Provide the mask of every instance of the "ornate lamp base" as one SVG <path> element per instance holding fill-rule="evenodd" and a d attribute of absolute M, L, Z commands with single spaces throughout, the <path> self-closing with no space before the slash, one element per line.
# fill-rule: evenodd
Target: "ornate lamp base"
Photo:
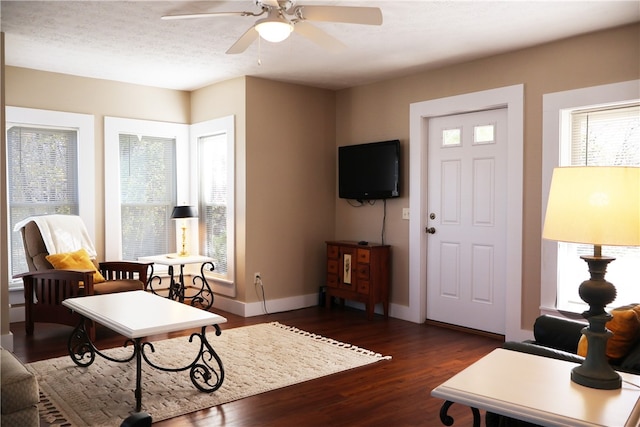
<path fill-rule="evenodd" d="M 588 264 L 591 277 L 580 285 L 579 292 L 582 299 L 589 304 L 589 310 L 584 312 L 583 316 L 588 320 L 589 326 L 583 329 L 582 333 L 586 336 L 588 345 L 586 358 L 582 364 L 572 370 L 571 378 L 574 382 L 587 387 L 599 389 L 616 389 L 621 388 L 621 376 L 610 367 L 606 354 L 606 347 L 608 339 L 613 336 L 612 332 L 606 329 L 605 324 L 613 317 L 604 310 L 606 305 L 614 301 L 616 296 L 616 289 L 612 284 L 604 279 L 608 263 L 615 259 L 610 257 L 604 257 L 599 256 L 581 256 Z"/>
<path fill-rule="evenodd" d="M 585 327 L 581 332 L 587 337 L 588 345 L 588 349 L 586 359 L 581 365 L 576 367 L 572 370 L 571 377 L 572 381 L 581 385 L 592 388 L 609 390 L 621 388 L 621 378 L 619 374 L 610 367 L 606 355 L 606 346 L 608 339 L 614 334 L 605 328 L 605 324 L 613 317 L 609 314 L 605 314 L 595 316 L 589 317 L 589 327 Z"/>

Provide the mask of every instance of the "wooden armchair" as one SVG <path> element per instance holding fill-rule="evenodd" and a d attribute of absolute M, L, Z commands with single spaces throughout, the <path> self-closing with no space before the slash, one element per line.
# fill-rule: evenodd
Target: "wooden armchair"
<path fill-rule="evenodd" d="M 94 265 L 107 281 L 94 284 L 94 270 L 56 270 L 46 258 L 49 254 L 39 227 L 34 221 L 29 221 L 20 229 L 22 235 L 29 272 L 19 275 L 23 280 L 24 286 L 26 335 L 33 335 L 35 322 L 54 323 L 76 326 L 81 318 L 60 303 L 65 299 L 78 296 L 94 295 L 146 289 L 148 276 L 148 270 L 151 264 L 125 261 L 97 262 L 92 260 Z M 94 335 L 93 328 L 89 327 L 89 334 Z"/>

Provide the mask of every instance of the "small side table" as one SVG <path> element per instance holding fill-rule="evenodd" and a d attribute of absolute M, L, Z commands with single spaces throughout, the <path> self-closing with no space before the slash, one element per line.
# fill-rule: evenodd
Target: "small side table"
<path fill-rule="evenodd" d="M 449 427 L 454 421 L 446 412 L 454 402 L 469 406 L 474 414 L 474 426 L 481 427 L 480 410 L 485 410 L 538 425 L 549 426 L 595 427 L 599 426 L 636 427 L 640 424 L 640 376 L 621 372 L 623 383 L 621 389 L 604 390 L 585 387 L 571 381 L 570 374 L 576 363 L 498 348 L 432 390 L 432 396 L 446 400 L 440 411 L 441 422 Z"/>
<path fill-rule="evenodd" d="M 170 280 L 168 299 L 183 302 L 190 299 L 190 305 L 207 310 L 212 306 L 214 297 L 212 290 L 206 279 L 204 272 L 206 267 L 210 271 L 214 270 L 213 258 L 197 255 L 180 256 L 176 254 L 165 254 L 161 255 L 142 257 L 138 258 L 139 261 L 146 262 L 168 266 L 168 273 Z M 194 285 L 189 287 L 198 290 L 195 294 L 187 295 L 185 291 L 187 287 L 184 280 L 184 267 L 189 264 L 201 264 L 200 269 L 200 274 L 193 277 L 192 284 Z M 154 273 L 152 265 L 152 270 L 148 282 L 148 288 L 155 294 L 157 294 L 154 284 L 158 287 L 162 282 L 161 277 Z M 179 273 L 177 278 L 174 273 L 174 266 L 179 266 Z"/>

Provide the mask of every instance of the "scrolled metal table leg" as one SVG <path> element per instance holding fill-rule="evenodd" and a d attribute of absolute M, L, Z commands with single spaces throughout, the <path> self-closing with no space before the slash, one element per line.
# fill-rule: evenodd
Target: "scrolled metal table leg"
<path fill-rule="evenodd" d="M 151 264 L 150 268 L 150 272 L 148 280 L 147 287 L 153 294 L 158 295 L 159 295 L 156 289 L 154 289 L 154 284 L 155 282 L 158 287 L 162 285 L 162 278 L 154 273 L 154 264 Z"/>
<path fill-rule="evenodd" d="M 472 410 L 474 422 L 473 420 L 473 426 L 476 427 L 481 427 L 481 418 L 479 410 L 477 408 L 471 407 L 470 409 Z"/>
<path fill-rule="evenodd" d="M 174 276 L 174 269 L 172 265 L 168 265 L 168 274 L 170 278 L 169 290 L 168 299 L 181 302 L 180 299 L 182 283 L 176 280 Z"/>
<path fill-rule="evenodd" d="M 142 361 L 141 354 L 142 354 L 140 345 L 141 339 L 137 338 L 134 343 L 135 354 L 136 362 L 136 387 L 134 393 L 136 401 L 136 412 L 141 412 L 142 392 Z"/>
<path fill-rule="evenodd" d="M 114 358 L 100 351 L 93 343 L 90 339 L 85 327 L 85 318 L 81 317 L 79 324 L 73 330 L 68 340 L 68 351 L 71 358 L 76 365 L 84 367 L 90 366 L 94 362 L 96 354 L 112 362 L 124 363 L 128 362 L 134 358 L 137 352 L 135 345 L 131 355 L 121 358 Z M 129 339 L 124 342 L 125 348 L 134 342 Z"/>
<path fill-rule="evenodd" d="M 82 317 L 78 325 L 74 329 L 68 339 L 68 352 L 72 360 L 76 365 L 84 367 L 90 366 L 94 362 L 96 353 L 95 348 L 91 342 L 85 328 L 85 319 Z"/>
<path fill-rule="evenodd" d="M 443 425 L 448 426 L 452 426 L 454 423 L 454 418 L 447 414 L 449 409 L 453 404 L 454 402 L 446 400 L 442 406 L 439 413 L 440 419 Z M 473 415 L 473 427 L 481 427 L 481 418 L 479 410 L 476 408 L 470 407 Z"/>
<path fill-rule="evenodd" d="M 198 306 L 207 311 L 213 304 L 214 296 L 211 288 L 206 279 L 204 271 L 207 266 L 209 271 L 214 271 L 215 268 L 213 263 L 209 261 L 202 263 L 200 270 L 200 275 L 193 277 L 192 282 L 194 286 L 198 291 L 196 294 L 190 297 L 192 306 Z"/>
<path fill-rule="evenodd" d="M 202 328 L 200 333 L 195 333 L 190 336 L 189 341 L 191 343 L 196 336 L 200 341 L 200 347 L 199 351 L 194 358 L 188 365 L 178 368 L 173 368 L 163 367 L 156 364 L 148 357 L 147 350 L 155 352 L 153 344 L 146 342 L 142 343 L 140 350 L 142 357 L 151 367 L 167 372 L 177 372 L 190 370 L 190 378 L 195 387 L 200 391 L 210 393 L 215 391 L 221 387 L 225 377 L 223 363 L 208 341 L 205 334 L 206 326 Z M 220 335 L 221 331 L 218 325 L 214 325 L 216 331 L 216 335 Z"/>

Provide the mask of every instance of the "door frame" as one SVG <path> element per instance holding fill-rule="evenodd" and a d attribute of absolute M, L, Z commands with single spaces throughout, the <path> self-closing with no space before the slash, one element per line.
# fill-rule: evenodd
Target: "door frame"
<path fill-rule="evenodd" d="M 521 340 L 530 338 L 532 332 L 522 329 L 521 309 L 522 283 L 523 163 L 524 107 L 524 84 L 516 85 L 414 103 L 410 104 L 410 184 L 409 253 L 409 306 L 407 316 L 414 322 L 422 323 L 426 318 L 427 281 L 426 274 L 427 236 L 424 230 L 427 223 L 427 203 L 426 190 L 428 143 L 428 118 L 499 108 L 507 108 L 507 130 L 508 134 L 507 157 L 507 239 L 506 243 L 507 261 L 505 300 L 505 340 Z"/>

